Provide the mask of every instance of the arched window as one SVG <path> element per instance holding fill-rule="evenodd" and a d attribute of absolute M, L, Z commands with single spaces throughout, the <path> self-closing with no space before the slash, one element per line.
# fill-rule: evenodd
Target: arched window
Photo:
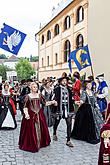
<path fill-rule="evenodd" d="M 47 66 L 49 66 L 49 56 L 47 56 Z"/>
<path fill-rule="evenodd" d="M 55 36 L 59 34 L 59 25 L 57 24 L 55 25 L 54 34 Z"/>
<path fill-rule="evenodd" d="M 68 27 L 69 29 L 71 25 L 71 21 L 70 16 L 68 16 L 65 18 L 64 25 L 64 30 L 68 29 Z"/>
<path fill-rule="evenodd" d="M 55 65 L 57 65 L 58 61 L 58 55 L 59 54 L 55 53 Z"/>
<path fill-rule="evenodd" d="M 41 42 L 41 44 L 44 44 L 44 35 L 42 35 Z"/>
<path fill-rule="evenodd" d="M 79 34 L 76 39 L 76 48 L 79 48 L 84 46 L 84 39 L 82 34 Z"/>
<path fill-rule="evenodd" d="M 64 48 L 64 62 L 67 62 L 68 61 L 68 57 L 71 51 L 71 45 L 69 40 L 68 39 L 65 43 Z"/>
<path fill-rule="evenodd" d="M 80 6 L 77 11 L 77 22 L 81 22 L 84 18 L 84 10 L 82 6 Z"/>
<path fill-rule="evenodd" d="M 51 39 L 51 32 L 52 31 L 48 30 L 47 35 L 47 41 Z"/>

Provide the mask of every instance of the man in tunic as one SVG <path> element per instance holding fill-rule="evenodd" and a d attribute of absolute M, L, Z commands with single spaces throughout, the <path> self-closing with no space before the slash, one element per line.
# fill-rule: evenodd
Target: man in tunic
<path fill-rule="evenodd" d="M 68 83 L 68 79 L 70 79 L 66 76 L 62 76 L 64 77 L 59 78 L 59 84 L 54 90 L 54 99 L 57 103 L 57 104 L 54 108 L 54 117 L 53 134 L 53 140 L 57 141 L 58 140 L 57 135 L 57 129 L 61 119 L 65 119 L 67 127 L 67 140 L 66 145 L 70 147 L 73 147 L 73 145 L 70 140 L 71 132 L 72 120 L 72 116 L 74 111 L 72 97 L 72 93 L 70 89 L 69 89 L 67 85 Z"/>

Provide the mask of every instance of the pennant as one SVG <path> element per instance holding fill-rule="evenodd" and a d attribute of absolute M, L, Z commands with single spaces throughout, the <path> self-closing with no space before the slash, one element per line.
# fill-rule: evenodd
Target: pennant
<path fill-rule="evenodd" d="M 17 55 L 25 38 L 26 36 L 27 35 L 22 32 L 8 25 L 7 25 L 4 23 L 3 25 L 5 26 L 1 29 L 0 38 L 0 48 L 1 48 L 13 54 Z"/>
<path fill-rule="evenodd" d="M 70 53 L 68 62 L 69 62 L 70 73 L 71 71 L 72 73 L 72 68 L 71 61 L 73 60 L 75 63 L 79 71 L 87 67 L 92 65 L 91 62 L 90 56 L 89 52 L 88 45 L 85 46 L 81 48 L 79 48 Z"/>

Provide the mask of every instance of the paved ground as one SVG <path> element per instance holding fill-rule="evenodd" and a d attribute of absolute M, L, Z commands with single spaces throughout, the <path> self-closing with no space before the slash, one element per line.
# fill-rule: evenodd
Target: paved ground
<path fill-rule="evenodd" d="M 32 153 L 19 150 L 18 145 L 19 132 L 20 128 L 21 120 L 21 116 L 18 110 L 17 120 L 18 126 L 16 130 L 12 131 L 0 131 L 0 165 L 97 165 L 98 152 L 99 148 L 99 144 L 95 145 L 89 144 L 85 142 L 74 140 L 72 140 L 74 144 L 74 148 L 71 149 L 65 145 L 66 134 L 65 129 L 65 122 L 62 120 L 59 126 L 58 135 L 58 142 L 56 142 L 52 141 L 50 146 L 40 149 L 41 150 L 37 153 Z M 52 129 L 50 129 L 50 133 L 52 136 Z"/>

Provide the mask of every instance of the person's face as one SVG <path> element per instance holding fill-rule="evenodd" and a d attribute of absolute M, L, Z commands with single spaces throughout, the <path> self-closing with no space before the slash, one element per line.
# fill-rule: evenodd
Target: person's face
<path fill-rule="evenodd" d="M 8 92 L 9 87 L 7 84 L 5 87 L 6 92 L 7 90 Z"/>
<path fill-rule="evenodd" d="M 99 79 L 96 79 L 97 83 L 100 83 Z"/>
<path fill-rule="evenodd" d="M 61 85 L 66 86 L 67 84 L 67 79 L 63 79 L 61 82 Z"/>
<path fill-rule="evenodd" d="M 47 89 L 48 88 L 50 87 L 50 83 L 49 81 L 46 85 Z"/>
<path fill-rule="evenodd" d="M 31 82 L 29 82 L 31 81 L 27 82 L 27 85 L 30 87 Z"/>
<path fill-rule="evenodd" d="M 37 84 L 33 84 L 31 88 L 32 92 L 37 92 L 38 91 L 38 87 Z"/>
<path fill-rule="evenodd" d="M 86 88 L 86 89 L 90 89 L 90 91 L 92 87 L 92 83 L 87 83 Z"/>

